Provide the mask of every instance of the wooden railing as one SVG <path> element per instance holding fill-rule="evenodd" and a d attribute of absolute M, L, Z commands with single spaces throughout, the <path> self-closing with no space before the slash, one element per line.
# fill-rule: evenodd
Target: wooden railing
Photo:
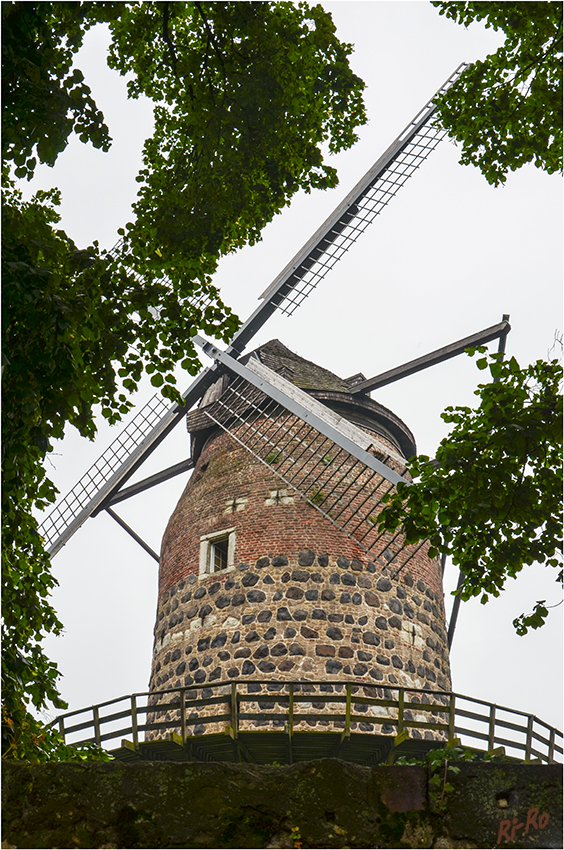
<path fill-rule="evenodd" d="M 130 737 L 135 748 L 144 741 L 174 732 L 184 741 L 200 739 L 208 733 L 221 731 L 235 738 L 243 731 L 264 731 L 264 726 L 284 732 L 291 737 L 299 724 L 321 722 L 327 731 L 331 729 L 350 736 L 351 732 L 408 738 L 425 738 L 425 732 L 435 733 L 433 737 L 453 744 L 459 740 L 463 745 L 487 752 L 503 746 L 508 756 L 526 761 L 537 760 L 547 763 L 561 762 L 563 753 L 562 733 L 532 715 L 454 693 L 395 687 L 384 688 L 342 681 L 312 682 L 286 682 L 238 680 L 209 685 L 133 694 L 59 716 L 53 721 L 68 744 L 93 742 L 108 749 L 119 747 L 123 738 Z M 252 703 L 260 705 L 260 710 L 244 710 Z"/>

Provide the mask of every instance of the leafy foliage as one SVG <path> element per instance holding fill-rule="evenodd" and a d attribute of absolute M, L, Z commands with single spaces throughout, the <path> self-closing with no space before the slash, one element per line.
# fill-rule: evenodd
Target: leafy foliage
<path fill-rule="evenodd" d="M 427 538 L 431 541 L 430 558 L 439 552 L 448 554 L 464 573 L 464 580 L 458 592 L 463 600 L 479 595 L 483 604 L 492 596 L 498 597 L 508 577 L 516 577 L 525 565 L 537 562 L 552 567 L 561 565 L 562 541 L 561 510 L 562 476 L 562 397 L 560 391 L 562 370 L 557 361 L 540 361 L 521 369 L 514 357 L 502 362 L 499 353 L 476 360 L 479 369 L 489 369 L 494 381 L 479 385 L 475 393 L 480 401 L 478 408 L 450 407 L 441 415 L 445 422 L 454 423 L 453 431 L 440 443 L 434 463 L 424 455 L 412 458 L 407 467 L 417 481 L 414 485 L 400 484 L 380 514 L 379 525 L 392 531 L 403 526 L 408 544 Z M 548 612 L 538 604 L 530 624 L 543 622 Z M 515 625 L 519 634 L 526 633 L 526 621 L 520 627 L 516 619 Z M 562 582 L 561 568 L 557 580 Z"/>
<path fill-rule="evenodd" d="M 430 801 L 435 812 L 445 811 L 447 805 L 446 795 L 454 790 L 454 786 L 447 780 L 460 772 L 460 767 L 452 762 L 466 762 L 485 761 L 498 763 L 511 761 L 504 753 L 496 750 L 484 753 L 460 746 L 448 746 L 444 748 L 435 748 L 428 751 L 422 759 L 402 756 L 395 760 L 394 765 L 425 765 L 428 769 Z"/>
<path fill-rule="evenodd" d="M 16 2 L 2 4 L 2 95 L 3 105 L 2 128 L 2 161 L 14 163 L 17 177 L 31 177 L 38 161 L 53 166 L 58 155 L 67 145 L 69 135 L 75 131 L 84 142 L 89 141 L 96 147 L 108 151 L 111 141 L 106 126 L 80 70 L 72 68 L 74 55 L 81 45 L 85 31 L 97 21 L 97 3 L 51 2 Z M 108 7 L 119 4 L 102 4 Z"/>
<path fill-rule="evenodd" d="M 508 762 L 512 760 L 505 755 L 504 748 L 500 748 L 490 751 L 481 751 L 459 745 L 455 746 L 437 747 L 429 750 L 421 759 L 414 756 L 401 756 L 394 760 L 394 765 L 426 765 L 434 769 L 438 766 L 442 766 L 445 761 L 452 762 L 473 762 L 477 761 L 498 762 Z"/>
<path fill-rule="evenodd" d="M 111 25 L 110 65 L 124 74 L 134 72 L 127 89 L 134 98 L 144 93 L 155 102 L 155 132 L 145 147 L 135 225 L 127 238 L 134 244 L 143 240 L 145 249 L 161 248 L 163 273 L 184 259 L 225 253 L 259 238 L 261 229 L 298 189 L 325 188 L 336 185 L 336 170 L 324 164 L 320 145 L 327 142 L 331 153 L 349 147 L 356 139 L 352 125 L 364 120 L 360 81 L 349 72 L 347 56 L 351 49 L 337 42 L 330 17 L 318 5 L 307 12 L 305 4 L 261 3 L 171 3 L 167 41 L 160 41 L 153 52 L 135 52 L 129 46 L 153 38 L 160 25 L 161 3 L 135 5 Z"/>
<path fill-rule="evenodd" d="M 439 98 L 438 118 L 452 138 L 462 143 L 461 163 L 477 165 L 490 184 L 497 185 L 505 182 L 508 173 L 531 161 L 549 174 L 562 170 L 562 4 L 558 2 L 510 2 L 496 3 L 474 2 L 431 2 L 439 9 L 439 13 L 465 26 L 475 21 L 483 21 L 486 27 L 502 31 L 507 36 L 504 44 L 494 53 L 468 67 L 454 86 Z"/>
<path fill-rule="evenodd" d="M 25 707 L 65 706 L 57 691 L 58 672 L 40 648 L 43 635 L 63 628 L 48 600 L 55 582 L 32 512 L 55 500 L 55 488 L 45 475 L 44 462 L 53 440 L 62 437 L 67 422 L 92 439 L 97 408 L 113 424 L 131 408 L 130 396 L 145 371 L 167 399 L 179 400 L 173 371 L 179 363 L 192 375 L 201 368 L 191 338 L 199 331 L 228 342 L 239 324 L 210 281 L 221 256 L 259 238 L 261 230 L 298 190 L 335 186 L 336 171 L 324 163 L 323 150 L 337 151 L 355 142 L 355 128 L 366 120 L 362 100 L 363 82 L 351 72 L 347 59 L 353 48 L 338 41 L 329 14 L 305 3 L 18 2 L 3 4 L 3 299 L 3 409 L 4 720 L 8 754 L 28 758 L 38 749 L 50 754 L 61 753 L 51 738 L 38 735 Z M 130 96 L 148 95 L 155 103 L 155 135 L 146 141 L 134 221 L 123 227 L 119 244 L 110 252 L 100 251 L 96 243 L 81 251 L 57 225 L 58 192 L 39 192 L 25 203 L 12 177 L 31 179 L 38 161 L 52 166 L 73 133 L 105 151 L 110 147 L 109 131 L 73 59 L 87 30 L 100 21 L 109 25 L 112 37 L 108 64 L 127 77 Z"/>
<path fill-rule="evenodd" d="M 518 617 L 514 619 L 513 624 L 517 633 L 522 636 L 526 634 L 530 628 L 535 630 L 544 625 L 548 613 L 548 609 L 545 605 L 545 600 L 541 600 L 536 603 L 531 614 L 529 615 L 522 614 Z"/>
<path fill-rule="evenodd" d="M 2 710 L 3 748 L 2 757 L 8 759 L 26 760 L 32 762 L 63 761 L 111 761 L 113 756 L 94 744 L 90 743 L 74 746 L 65 744 L 62 736 L 52 727 L 45 726 L 26 711 L 22 701 L 15 709 L 9 710 L 3 703 Z"/>

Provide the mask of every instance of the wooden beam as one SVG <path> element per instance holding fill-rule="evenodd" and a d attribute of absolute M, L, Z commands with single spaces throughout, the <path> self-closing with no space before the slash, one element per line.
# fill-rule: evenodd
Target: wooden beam
<path fill-rule="evenodd" d="M 397 748 L 407 740 L 409 739 L 409 733 L 407 729 L 402 731 L 392 739 L 392 746 L 387 756 L 386 760 L 386 764 L 390 765 L 393 764 L 397 755 Z"/>
<path fill-rule="evenodd" d="M 468 348 L 486 344 L 496 338 L 505 337 L 511 329 L 509 322 L 505 320 L 482 331 L 459 340 L 395 368 L 360 382 L 350 387 L 351 394 L 366 393 L 391 383 L 449 359 L 462 353 Z"/>
<path fill-rule="evenodd" d="M 164 470 L 140 481 L 114 494 L 107 504 L 112 505 L 138 494 L 144 491 L 184 472 L 194 467 L 194 462 L 191 457 Z M 96 516 L 99 511 L 92 514 Z"/>

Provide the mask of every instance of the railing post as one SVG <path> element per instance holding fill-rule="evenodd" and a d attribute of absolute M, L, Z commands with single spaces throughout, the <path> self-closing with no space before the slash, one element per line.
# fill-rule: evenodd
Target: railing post
<path fill-rule="evenodd" d="M 288 732 L 290 739 L 293 734 L 293 717 L 294 695 L 294 684 L 289 682 L 289 696 L 288 719 Z"/>
<path fill-rule="evenodd" d="M 64 716 L 60 716 L 58 723 L 59 727 L 59 731 L 63 739 L 63 742 L 65 742 L 65 734 L 66 736 L 64 725 Z"/>
<path fill-rule="evenodd" d="M 554 763 L 554 759 L 555 737 L 555 729 L 551 727 L 550 731 L 549 742 L 548 763 L 550 764 Z"/>
<path fill-rule="evenodd" d="M 180 690 L 180 711 L 181 731 L 181 735 L 183 743 L 185 742 L 187 737 L 186 720 L 186 708 L 185 693 L 185 689 Z"/>
<path fill-rule="evenodd" d="M 100 725 L 99 710 L 98 706 L 93 706 L 94 729 L 95 731 L 95 743 L 101 747 L 101 738 Z"/>
<path fill-rule="evenodd" d="M 495 705 L 490 705 L 489 721 L 488 736 L 488 751 L 493 751 L 495 744 L 495 729 L 496 707 Z"/>
<path fill-rule="evenodd" d="M 232 682 L 231 689 L 231 727 L 232 725 L 234 739 L 238 739 L 238 717 L 237 694 L 237 684 L 234 682 Z"/>
<path fill-rule="evenodd" d="M 345 730 L 344 734 L 347 736 L 350 736 L 351 710 L 352 688 L 351 682 L 346 685 L 346 702 L 345 725 Z"/>
<path fill-rule="evenodd" d="M 294 685 L 291 681 L 288 686 L 288 722 L 286 726 L 286 730 L 288 737 L 286 751 L 287 749 L 287 764 L 293 764 L 293 724 L 294 720 L 293 716 L 294 698 Z"/>
<path fill-rule="evenodd" d="M 136 749 L 138 749 L 138 725 L 137 710 L 136 695 L 131 695 L 131 705 L 132 725 L 132 729 L 133 743 Z"/>
<path fill-rule="evenodd" d="M 449 709 L 449 725 L 448 738 L 449 742 L 454 741 L 455 737 L 455 694 L 451 692 L 450 696 Z"/>
<path fill-rule="evenodd" d="M 525 760 L 529 761 L 531 756 L 532 742 L 532 736 L 534 716 L 529 714 L 528 718 L 527 729 L 527 734 L 525 754 Z"/>
<path fill-rule="evenodd" d="M 397 733 L 398 735 L 402 733 L 404 729 L 404 689 L 400 687 L 398 694 L 398 722 Z"/>
<path fill-rule="evenodd" d="M 237 684 L 234 682 L 231 683 L 231 734 L 233 739 L 236 758 L 237 762 L 241 763 L 241 751 L 240 742 L 238 738 L 238 711 L 237 688 Z M 190 752 L 192 756 L 192 747 L 190 743 Z"/>

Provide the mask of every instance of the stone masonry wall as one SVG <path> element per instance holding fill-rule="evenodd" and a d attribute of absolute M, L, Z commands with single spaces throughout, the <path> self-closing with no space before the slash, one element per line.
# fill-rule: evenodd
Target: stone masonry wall
<path fill-rule="evenodd" d="M 253 674 L 278 674 L 278 678 L 291 680 L 305 674 L 317 680 L 338 675 L 353 676 L 357 679 L 423 688 L 425 684 L 442 691 L 451 687 L 442 602 L 433 591 L 407 573 L 395 582 L 382 572 L 378 574 L 373 563 L 319 555 L 304 549 L 293 563 L 285 555 L 259 558 L 252 567 L 241 562 L 235 571 L 219 580 L 210 578 L 200 583 L 193 574 L 166 593 L 158 609 L 158 628 L 151 685 L 155 690 L 210 682 Z"/>
<path fill-rule="evenodd" d="M 39 764 L 4 762 L 2 780 L 3 848 L 234 848 L 344 848 L 488 848 L 562 848 L 562 765 L 460 763 L 460 773 L 449 773 L 449 789 L 438 807 L 432 801 L 438 797 L 426 767 L 396 766 L 363 767 L 333 758 L 280 767 L 222 763 L 191 764 L 168 762 L 55 763 Z"/>
<path fill-rule="evenodd" d="M 160 585 L 150 690 L 162 691 L 185 686 L 200 688 L 238 678 L 284 681 L 351 681 L 371 687 L 398 686 L 448 691 L 451 687 L 440 565 L 426 556 L 427 545 L 420 549 L 398 576 L 392 564 L 386 567 L 369 560 L 365 552 L 251 455 L 228 436 L 221 433 L 209 441 L 167 527 L 161 550 Z M 200 536 L 235 527 L 235 563 L 232 570 L 199 577 Z"/>

